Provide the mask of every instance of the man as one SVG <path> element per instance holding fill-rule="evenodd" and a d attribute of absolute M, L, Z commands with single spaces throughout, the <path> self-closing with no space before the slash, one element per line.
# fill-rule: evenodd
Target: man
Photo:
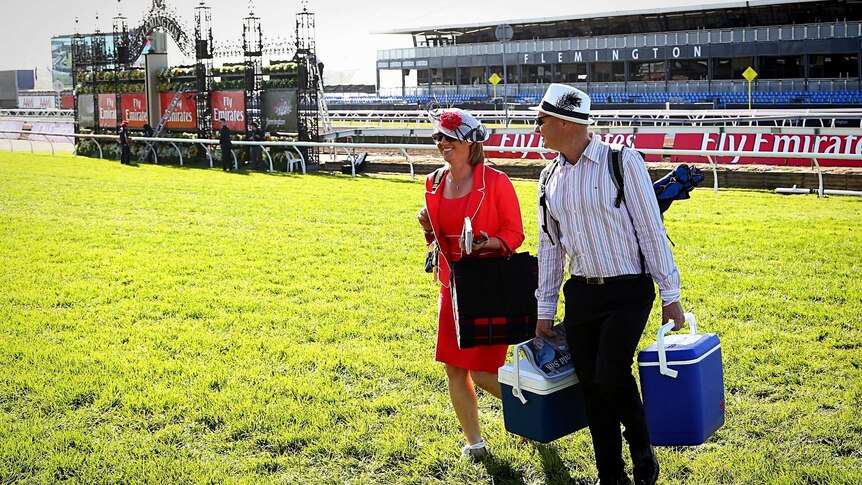
<path fill-rule="evenodd" d="M 118 133 L 119 137 L 119 141 L 121 149 L 121 164 L 130 165 L 130 143 L 131 139 L 127 128 L 128 124 L 126 120 L 123 120 L 120 125 L 120 128 Z"/>
<path fill-rule="evenodd" d="M 680 299 L 680 277 L 668 245 L 652 185 L 642 159 L 634 150 L 623 150 L 620 156 L 623 177 L 624 199 L 616 206 L 618 192 L 608 164 L 610 147 L 588 132 L 590 99 L 583 91 L 561 84 L 552 84 L 537 107 L 536 130 L 543 138 L 545 146 L 558 152 L 558 157 L 540 175 L 539 240 L 539 271 L 537 336 L 556 336 L 552 329 L 567 257 L 570 278 L 564 286 L 566 336 L 582 389 L 601 484 L 631 484 L 622 457 L 621 423 L 631 452 L 635 484 L 654 484 L 660 469 L 651 446 L 642 403 L 631 369 L 634 355 L 655 298 L 654 281 L 658 284 L 663 306 L 662 321 L 675 320 L 675 331 L 682 327 L 684 318 Z"/>
<path fill-rule="evenodd" d="M 249 146 L 249 162 L 251 165 L 253 170 L 260 170 L 261 154 L 261 146 L 254 146 Z M 246 136 L 247 140 L 256 142 L 263 141 L 263 133 L 262 131 L 255 122 L 249 122 L 249 130 Z"/>
<path fill-rule="evenodd" d="M 226 120 L 222 117 L 219 121 L 221 125 L 219 132 L 219 143 L 221 148 L 223 171 L 230 171 L 230 163 L 233 157 L 232 152 L 231 130 L 226 124 Z"/>
<path fill-rule="evenodd" d="M 144 148 L 148 151 L 145 155 L 147 161 L 153 162 L 157 161 L 153 154 L 154 150 L 156 153 L 158 150 L 158 144 L 152 143 Z M 143 136 L 147 138 L 151 138 L 155 136 L 155 132 L 151 125 L 147 123 L 143 124 Z"/>

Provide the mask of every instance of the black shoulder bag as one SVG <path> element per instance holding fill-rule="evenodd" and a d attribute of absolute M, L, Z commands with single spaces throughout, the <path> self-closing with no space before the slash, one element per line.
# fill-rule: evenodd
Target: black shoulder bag
<path fill-rule="evenodd" d="M 534 337 L 537 320 L 537 300 L 535 294 L 538 284 L 538 259 L 528 253 L 515 253 L 510 256 L 477 258 L 478 257 L 463 258 L 452 265 L 450 284 L 459 348 L 521 343 Z"/>

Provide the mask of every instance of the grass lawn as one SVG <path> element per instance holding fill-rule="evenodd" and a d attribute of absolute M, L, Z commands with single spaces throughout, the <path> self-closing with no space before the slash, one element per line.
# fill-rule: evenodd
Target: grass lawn
<path fill-rule="evenodd" d="M 586 429 L 548 445 L 524 444 L 504 430 L 501 403 L 486 395 L 480 397 L 480 416 L 495 459 L 477 466 L 458 460 L 463 439 L 448 400 L 443 369 L 433 360 L 436 326 L 436 287 L 422 269 L 425 248 L 414 216 L 423 202 L 421 182 L 403 178 L 249 173 L 147 165 L 128 167 L 106 160 L 0 152 L 0 482 L 46 483 L 67 480 L 83 483 L 590 483 L 596 475 Z M 700 330 L 720 334 L 724 357 L 727 422 L 704 446 L 658 449 L 663 483 L 862 483 L 862 200 L 854 198 L 783 197 L 760 191 L 698 190 L 690 201 L 677 202 L 666 215 L 683 279 L 683 304 L 697 315 Z M 536 252 L 535 181 L 516 181 L 528 236 L 524 249 Z M 650 345 L 660 322 L 655 310 L 640 345 Z"/>

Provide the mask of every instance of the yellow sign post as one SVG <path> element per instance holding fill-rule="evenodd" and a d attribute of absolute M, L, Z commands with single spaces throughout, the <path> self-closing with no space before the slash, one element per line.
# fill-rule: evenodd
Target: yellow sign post
<path fill-rule="evenodd" d="M 752 67 L 748 67 L 743 73 L 743 77 L 748 81 L 748 109 L 751 110 L 751 99 L 752 95 L 751 86 L 752 81 L 756 78 L 758 74 Z"/>
<path fill-rule="evenodd" d="M 497 86 L 502 79 L 502 78 L 495 73 L 493 73 L 488 80 L 488 81 L 492 83 L 494 87 L 494 98 L 498 97 L 497 96 Z"/>

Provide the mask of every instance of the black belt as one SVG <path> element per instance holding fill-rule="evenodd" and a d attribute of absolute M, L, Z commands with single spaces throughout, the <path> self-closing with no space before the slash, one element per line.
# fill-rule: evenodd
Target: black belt
<path fill-rule="evenodd" d="M 587 277 L 575 275 L 571 276 L 570 279 L 579 282 L 585 283 L 591 285 L 601 285 L 603 284 L 649 277 L 649 273 L 644 273 L 640 274 L 633 274 L 605 277 Z"/>

